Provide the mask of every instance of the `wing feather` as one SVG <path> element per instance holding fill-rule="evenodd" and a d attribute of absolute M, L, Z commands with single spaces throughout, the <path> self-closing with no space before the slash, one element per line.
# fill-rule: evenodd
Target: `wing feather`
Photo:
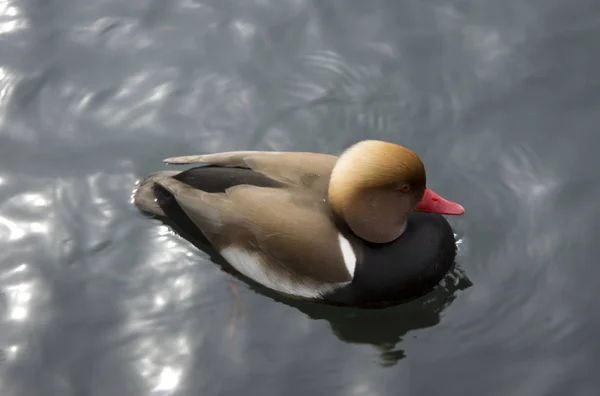
<path fill-rule="evenodd" d="M 328 215 L 328 208 L 322 200 L 315 198 L 314 194 L 303 193 L 301 189 L 283 189 L 242 185 L 230 188 L 224 193 L 209 193 L 195 189 L 173 178 L 166 178 L 159 181 L 174 197 L 184 211 L 215 247 L 219 250 L 232 246 L 261 255 L 263 264 L 276 273 L 284 273 L 317 283 L 338 283 L 350 281 L 353 276 L 347 269 L 342 252 L 339 246 L 339 232 Z"/>
<path fill-rule="evenodd" d="M 168 164 L 201 164 L 228 167 L 240 167 L 250 169 L 285 184 L 313 188 L 323 191 L 327 188 L 330 176 L 338 157 L 326 154 L 297 152 L 238 151 L 212 154 L 185 156 L 168 158 L 163 161 Z"/>

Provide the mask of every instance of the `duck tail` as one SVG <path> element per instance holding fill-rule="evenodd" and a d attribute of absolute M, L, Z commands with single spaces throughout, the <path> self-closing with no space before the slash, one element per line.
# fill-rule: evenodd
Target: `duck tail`
<path fill-rule="evenodd" d="M 136 187 L 133 194 L 133 204 L 142 212 L 144 212 L 158 216 L 165 217 L 166 215 L 159 205 L 158 202 L 155 190 L 155 186 L 157 185 L 157 181 L 168 177 L 172 177 L 180 173 L 180 171 L 160 171 L 155 173 L 154 173 L 140 182 Z"/>

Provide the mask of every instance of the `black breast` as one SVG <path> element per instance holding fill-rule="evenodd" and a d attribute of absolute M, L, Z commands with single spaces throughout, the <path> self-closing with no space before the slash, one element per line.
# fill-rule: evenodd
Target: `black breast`
<path fill-rule="evenodd" d="M 359 306 L 395 304 L 419 297 L 433 290 L 452 267 L 456 254 L 456 246 L 453 232 L 447 220 L 441 215 L 416 212 L 409 216 L 406 230 L 397 240 L 387 244 L 363 244 L 364 255 L 357 266 L 353 282 L 346 287 L 331 294 L 327 299 L 334 303 Z"/>

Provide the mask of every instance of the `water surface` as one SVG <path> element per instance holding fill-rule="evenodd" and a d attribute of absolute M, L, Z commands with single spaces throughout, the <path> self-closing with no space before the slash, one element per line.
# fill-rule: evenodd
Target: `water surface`
<path fill-rule="evenodd" d="M 369 0 L 205 0 L 150 1 L 146 0 L 0 0 L 0 351 L 0 392 L 2 396 L 137 395 L 560 395 L 597 395 L 599 387 L 600 317 L 597 300 L 600 217 L 599 149 L 600 101 L 600 3 L 593 0 Z M 156 220 L 138 213 L 130 202 L 135 182 L 162 167 L 160 159 L 171 156 L 240 149 L 314 151 L 338 154 L 351 143 L 367 137 L 401 143 L 418 152 L 426 164 L 430 188 L 466 206 L 467 216 L 450 219 L 459 240 L 458 268 L 435 293 L 411 304 L 379 311 L 328 308 L 309 304 L 291 305 L 229 275 L 209 256 Z"/>

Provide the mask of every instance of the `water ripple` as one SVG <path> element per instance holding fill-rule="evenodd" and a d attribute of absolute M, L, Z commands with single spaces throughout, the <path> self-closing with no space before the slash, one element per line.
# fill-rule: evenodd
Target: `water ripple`
<path fill-rule="evenodd" d="M 0 38 L 6 35 L 6 36 L 17 33 L 21 30 L 27 29 L 28 25 L 17 2 L 10 0 L 2 0 L 0 3 Z"/>
<path fill-rule="evenodd" d="M 592 374 L 600 349 L 594 339 L 600 320 L 595 305 L 599 225 L 597 167 L 597 84 L 592 83 L 600 64 L 594 41 L 600 27 L 594 1 L 556 2 L 510 0 L 499 2 L 463 1 L 329 0 L 235 1 L 205 0 L 145 1 L 0 1 L 0 386 L 2 395 L 169 394 L 306 394 L 383 395 L 391 393 L 507 395 L 594 394 L 598 381 Z M 467 216 L 451 219 L 458 245 L 458 267 L 435 292 L 418 302 L 380 311 L 332 309 L 279 299 L 222 271 L 219 259 L 206 254 L 159 222 L 138 213 L 130 202 L 134 182 L 161 168 L 160 158 L 181 154 L 243 149 L 305 150 L 338 153 L 349 144 L 368 137 L 403 143 L 418 152 L 427 166 L 429 187 L 467 207 Z"/>

